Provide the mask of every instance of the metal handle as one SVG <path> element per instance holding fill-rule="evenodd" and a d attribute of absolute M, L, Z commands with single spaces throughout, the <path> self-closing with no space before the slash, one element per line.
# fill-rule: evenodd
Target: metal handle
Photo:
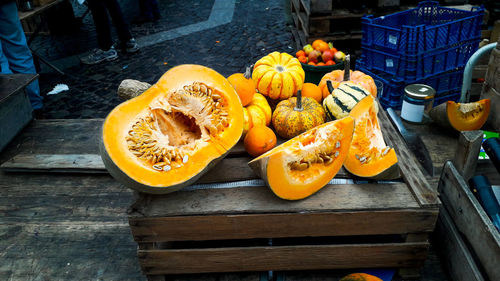
<path fill-rule="evenodd" d="M 387 108 L 387 112 L 389 115 L 392 122 L 402 134 L 407 131 L 403 124 L 401 119 L 395 112 L 392 108 Z"/>

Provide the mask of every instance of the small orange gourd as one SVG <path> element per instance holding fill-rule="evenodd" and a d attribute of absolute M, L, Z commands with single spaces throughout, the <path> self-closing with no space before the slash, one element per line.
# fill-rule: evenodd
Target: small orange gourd
<path fill-rule="evenodd" d="M 382 133 L 377 116 L 378 108 L 375 104 L 375 99 L 370 95 L 363 99 L 350 111 L 349 115 L 355 119 L 355 126 L 353 138 L 344 166 L 349 172 L 357 176 L 379 180 L 399 178 L 400 174 L 398 164 L 398 160 L 394 149 L 386 145 Z"/>
<path fill-rule="evenodd" d="M 336 175 L 345 159 L 353 136 L 354 119 L 348 116 L 346 118 L 326 123 L 316 127 L 290 140 L 252 160 L 248 164 L 267 184 L 278 197 L 289 200 L 297 200 L 305 198 L 315 193 L 327 184 Z"/>
<path fill-rule="evenodd" d="M 250 129 L 246 135 L 244 139 L 244 146 L 246 151 L 252 156 L 256 157 L 268 151 L 276 146 L 277 140 L 276 136 L 272 130 L 268 126 L 258 125 Z"/>
<path fill-rule="evenodd" d="M 302 98 L 300 90 L 295 97 L 280 102 L 273 113 L 272 120 L 273 127 L 274 127 L 277 134 L 282 137 L 287 139 L 292 138 L 312 128 L 324 123 L 326 115 L 322 106 L 312 98 Z"/>
<path fill-rule="evenodd" d="M 100 152 L 105 166 L 111 175 L 123 184 L 140 192 L 162 194 L 172 192 L 192 183 L 224 157 L 239 140 L 243 130 L 243 108 L 237 94 L 227 79 L 212 69 L 198 65 L 180 65 L 169 70 L 152 86 L 142 94 L 115 107 L 106 118 L 103 124 Z"/>
<path fill-rule="evenodd" d="M 253 127 L 257 125 L 262 125 L 267 126 L 270 124 L 272 116 L 272 111 L 270 106 L 265 97 L 259 93 L 255 93 L 252 100 L 244 109 L 244 121 L 243 136 Z"/>
<path fill-rule="evenodd" d="M 312 98 L 318 102 L 319 103 L 321 103 L 323 98 L 322 95 L 321 89 L 316 85 L 312 83 L 304 83 L 301 91 L 302 95 L 302 97 L 308 97 Z"/>
<path fill-rule="evenodd" d="M 255 86 L 254 82 L 251 78 L 251 73 L 250 68 L 247 68 L 245 74 L 241 73 L 237 73 L 230 75 L 227 79 L 232 85 L 235 89 L 240 99 L 243 106 L 247 106 L 251 102 L 253 97 L 255 93 Z"/>
<path fill-rule="evenodd" d="M 342 82 L 351 82 L 360 86 L 366 89 L 372 96 L 377 97 L 377 88 L 375 84 L 374 79 L 370 76 L 360 71 L 354 71 L 350 70 L 350 57 L 348 54 L 344 62 L 345 70 L 335 70 L 324 75 L 318 85 L 322 92 L 324 99 L 331 93 L 327 86 L 327 81 L 330 80 L 334 89 L 338 88 Z"/>

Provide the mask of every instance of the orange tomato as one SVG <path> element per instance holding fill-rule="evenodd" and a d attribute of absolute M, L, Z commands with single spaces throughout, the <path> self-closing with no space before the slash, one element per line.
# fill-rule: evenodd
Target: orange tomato
<path fill-rule="evenodd" d="M 304 54 L 303 56 L 299 56 L 298 59 L 301 63 L 307 63 L 307 59 L 308 60 L 306 56 Z"/>
<path fill-rule="evenodd" d="M 329 60 L 324 64 L 327 65 L 335 65 L 335 62 L 333 60 Z"/>
<path fill-rule="evenodd" d="M 323 41 L 324 42 L 320 42 L 315 49 L 321 52 L 323 52 L 330 49 L 327 43 Z"/>
<path fill-rule="evenodd" d="M 307 55 L 304 53 L 306 52 L 302 50 L 298 50 L 300 51 L 296 52 L 296 57 L 298 58 L 302 56 L 303 56 Z"/>
<path fill-rule="evenodd" d="M 319 66 L 323 66 L 326 64 L 324 62 L 320 62 L 315 65 Z"/>
<path fill-rule="evenodd" d="M 313 66 L 317 65 L 315 63 L 311 61 L 312 62 L 308 62 L 308 65 L 315 65 Z"/>
<path fill-rule="evenodd" d="M 321 43 L 325 43 L 327 44 L 326 42 L 320 39 L 316 39 L 318 40 L 315 40 L 312 44 L 313 49 L 317 50 L 318 45 Z"/>

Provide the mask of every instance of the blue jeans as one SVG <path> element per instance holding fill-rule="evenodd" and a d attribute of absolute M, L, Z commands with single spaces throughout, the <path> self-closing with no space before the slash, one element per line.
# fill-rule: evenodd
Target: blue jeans
<path fill-rule="evenodd" d="M 7 74 L 18 73 L 35 74 L 36 72 L 31 52 L 27 44 L 23 29 L 19 20 L 16 2 L 12 1 L 4 4 L 0 4 L 0 58 L 1 74 Z M 42 101 L 43 99 L 40 95 L 40 89 L 37 79 L 26 87 L 26 91 L 32 105 L 33 109 L 41 109 L 43 105 Z"/>

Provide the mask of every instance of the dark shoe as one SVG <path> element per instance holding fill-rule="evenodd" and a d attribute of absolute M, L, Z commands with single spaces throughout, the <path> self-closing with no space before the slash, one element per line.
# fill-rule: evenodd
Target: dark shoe
<path fill-rule="evenodd" d="M 80 58 L 81 63 L 89 65 L 92 65 L 97 64 L 104 61 L 112 61 L 117 59 L 118 57 L 116 50 L 112 46 L 110 49 L 106 51 L 99 49 L 94 49 L 94 50 L 90 52 L 90 54 L 84 57 Z"/>
<path fill-rule="evenodd" d="M 140 49 L 134 38 L 131 38 L 130 40 L 125 43 L 119 42 L 114 44 L 113 47 L 117 49 L 119 49 L 128 53 L 134 53 L 138 51 Z"/>

